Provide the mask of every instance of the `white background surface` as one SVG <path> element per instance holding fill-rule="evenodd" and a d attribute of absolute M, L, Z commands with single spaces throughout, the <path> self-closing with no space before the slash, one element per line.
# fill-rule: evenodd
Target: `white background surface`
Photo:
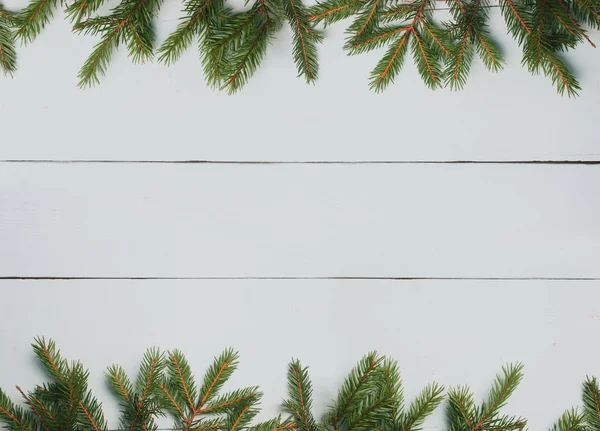
<path fill-rule="evenodd" d="M 241 366 L 230 385 L 260 384 L 265 392 L 263 417 L 276 412 L 284 393 L 287 360 L 298 356 L 310 367 L 315 385 L 316 413 L 322 413 L 349 369 L 367 350 L 376 349 L 399 359 L 409 400 L 432 379 L 447 385 L 470 384 L 481 399 L 497 371 L 508 361 L 524 361 L 526 378 L 505 411 L 529 417 L 531 430 L 546 430 L 565 408 L 579 404 L 579 387 L 586 374 L 600 375 L 600 271 L 600 165 L 564 164 L 415 164 L 411 161 L 600 161 L 600 135 L 598 131 L 600 55 L 585 46 L 570 55 L 584 89 L 578 100 L 558 97 L 547 78 L 530 76 L 520 65 L 519 50 L 506 34 L 497 9 L 491 11 L 494 33 L 505 46 L 508 69 L 497 75 L 485 73 L 477 60 L 465 92 L 427 91 L 410 61 L 394 86 L 382 96 L 368 92 L 367 76 L 380 54 L 348 58 L 342 53 L 343 27 L 332 27 L 321 50 L 321 78 L 315 87 L 296 79 L 286 30 L 247 89 L 234 98 L 206 89 L 195 52 L 191 51 L 172 69 L 154 64 L 133 67 L 120 52 L 100 87 L 86 92 L 76 89 L 76 73 L 96 40 L 72 35 L 68 23 L 57 17 L 36 43 L 19 51 L 20 70 L 14 80 L 0 79 L 0 278 L 0 386 L 16 398 L 15 383 L 30 389 L 42 377 L 28 345 L 36 334 L 54 338 L 67 357 L 81 359 L 91 371 L 91 384 L 105 405 L 110 426 L 117 427 L 116 402 L 109 395 L 101 373 L 116 361 L 133 374 L 145 348 L 154 345 L 185 350 L 198 377 L 223 347 L 232 346 L 242 352 Z M 159 40 L 175 26 L 180 3 L 167 0 L 160 16 Z M 337 161 L 342 164 L 169 164 L 174 160 L 305 162 Z M 443 430 L 443 409 L 438 410 L 426 429 Z M 108 161 L 112 163 L 63 163 L 72 160 Z M 428 280 L 388 280 L 415 277 Z M 385 164 L 347 162 L 406 162 Z"/>

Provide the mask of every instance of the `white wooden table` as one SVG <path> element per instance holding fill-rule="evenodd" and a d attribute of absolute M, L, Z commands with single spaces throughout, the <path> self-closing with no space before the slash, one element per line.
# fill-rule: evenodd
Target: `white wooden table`
<path fill-rule="evenodd" d="M 585 46 L 570 55 L 585 89 L 577 101 L 557 96 L 550 82 L 521 68 L 519 50 L 506 35 L 497 10 L 492 13 L 494 28 L 506 48 L 507 70 L 497 75 L 486 73 L 477 60 L 465 92 L 428 91 L 409 61 L 397 83 L 381 96 L 368 92 L 367 77 L 379 54 L 348 58 L 342 53 L 343 27 L 333 27 L 321 51 L 322 77 L 315 87 L 296 79 L 285 31 L 273 47 L 263 67 L 243 92 L 233 98 L 207 89 L 193 50 L 171 69 L 155 64 L 134 67 L 120 52 L 101 86 L 85 92 L 76 88 L 76 72 L 96 40 L 72 36 L 67 22 L 57 19 L 32 46 L 20 50 L 20 71 L 14 80 L 0 79 L 0 314 L 0 386 L 16 398 L 15 384 L 30 388 L 41 378 L 28 345 L 36 334 L 54 338 L 68 357 L 81 359 L 91 371 L 91 383 L 105 405 L 110 427 L 117 427 L 117 403 L 102 380 L 105 367 L 116 361 L 133 373 L 146 346 L 184 349 L 198 375 L 221 349 L 230 345 L 242 351 L 242 366 L 231 384 L 260 384 L 265 392 L 263 417 L 275 412 L 285 393 L 285 368 L 288 360 L 297 356 L 311 367 L 318 413 L 323 411 L 354 362 L 371 348 L 396 357 L 402 367 L 408 400 L 432 379 L 448 385 L 471 383 L 479 398 L 485 395 L 495 374 L 506 361 L 524 361 L 526 378 L 506 411 L 529 417 L 530 430 L 546 430 L 564 409 L 579 404 L 579 386 L 586 374 L 600 374 L 600 230 L 600 103 L 600 54 Z M 173 28 L 180 4 L 167 1 L 159 38 Z M 442 430 L 442 408 L 426 425 L 427 429 Z"/>

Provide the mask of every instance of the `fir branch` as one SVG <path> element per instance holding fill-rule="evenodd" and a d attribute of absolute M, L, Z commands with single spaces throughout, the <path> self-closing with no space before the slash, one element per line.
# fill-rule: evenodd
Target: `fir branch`
<path fill-rule="evenodd" d="M 100 76 L 105 76 L 112 57 L 113 51 L 117 44 L 118 40 L 118 25 L 114 25 L 111 30 L 111 31 L 103 35 L 102 40 L 95 46 L 93 51 L 82 67 L 78 75 L 79 81 L 78 87 L 82 88 L 90 87 L 100 83 Z M 75 29 L 78 30 L 83 27 L 80 27 Z"/>
<path fill-rule="evenodd" d="M 600 430 L 600 388 L 597 379 L 594 377 L 587 377 L 582 388 L 582 397 L 584 406 L 584 410 L 583 414 L 586 425 L 590 428 L 590 431 L 596 431 Z"/>
<path fill-rule="evenodd" d="M 15 19 L 13 15 L 5 9 L 0 2 L 0 67 L 5 75 L 13 75 L 16 69 L 16 52 L 14 40 L 15 40 L 15 34 L 13 31 L 13 27 L 15 24 Z"/>
<path fill-rule="evenodd" d="M 412 27 L 410 27 L 403 34 L 401 38 L 388 48 L 388 50 L 376 66 L 371 73 L 371 77 L 370 88 L 378 92 L 383 91 L 390 84 L 394 82 L 395 76 L 399 73 L 403 66 L 407 47 L 407 43 Z"/>
<path fill-rule="evenodd" d="M 194 422 L 189 431 L 215 431 L 223 428 L 224 424 L 222 418 L 216 418 L 218 419 L 202 420 Z"/>
<path fill-rule="evenodd" d="M 383 4 L 383 0 L 368 0 L 363 7 L 363 12 L 358 15 L 348 29 L 348 33 L 353 33 L 357 36 L 359 36 L 364 32 L 370 33 L 377 24 L 379 12 L 381 11 Z"/>
<path fill-rule="evenodd" d="M 204 19 L 206 27 L 204 34 L 204 38 L 199 38 L 198 43 L 202 64 L 206 80 L 209 86 L 214 87 L 218 87 L 222 79 L 223 74 L 218 56 L 217 51 L 210 48 L 208 42 L 214 33 L 216 28 L 222 26 L 222 21 L 226 20 L 229 10 L 223 8 L 217 17 L 218 18 L 212 18 L 206 13 Z"/>
<path fill-rule="evenodd" d="M 158 388 L 159 383 L 162 378 L 162 372 L 165 366 L 164 355 L 157 349 L 150 349 L 145 353 L 136 382 L 135 386 L 137 394 L 141 394 L 139 397 L 138 409 L 142 409 L 142 407 L 151 394 L 155 393 Z"/>
<path fill-rule="evenodd" d="M 38 406 L 31 400 L 19 386 L 16 386 L 17 390 L 21 393 L 22 397 L 33 412 L 38 418 L 40 423 L 45 431 L 50 431 L 49 424 L 45 421 L 48 419 L 48 415 L 44 415 L 38 410 Z"/>
<path fill-rule="evenodd" d="M 160 48 L 158 60 L 162 63 L 168 65 L 175 63 L 190 45 L 195 37 L 203 38 L 208 32 L 208 24 L 210 20 L 216 18 L 223 8 L 223 0 L 186 0 L 183 11 L 186 15 L 182 19 L 176 30 L 167 38 Z M 204 47 L 200 43 L 202 53 Z"/>
<path fill-rule="evenodd" d="M 34 417 L 31 413 L 24 410 L 21 406 L 15 405 L 0 388 L 0 422 L 3 423 L 8 431 L 33 431 L 37 429 L 37 424 Z"/>
<path fill-rule="evenodd" d="M 206 372 L 203 384 L 200 390 L 200 400 L 196 408 L 198 411 L 209 401 L 215 397 L 225 383 L 231 376 L 238 366 L 239 360 L 239 354 L 230 348 L 225 350 L 213 363 Z"/>
<path fill-rule="evenodd" d="M 376 428 L 382 424 L 388 423 L 396 411 L 397 406 L 397 402 L 389 393 L 386 385 L 381 385 L 378 390 L 368 394 L 361 404 L 359 409 L 350 412 L 346 421 L 347 425 L 344 427 L 345 431 L 370 431 Z"/>
<path fill-rule="evenodd" d="M 350 36 L 344 45 L 344 49 L 350 50 L 353 55 L 357 53 L 356 48 L 361 47 L 378 46 L 385 42 L 391 35 L 391 29 L 387 28 L 381 29 L 379 23 L 382 9 L 384 6 L 384 0 L 367 0 L 362 8 L 362 11 L 356 14 L 356 17 L 350 26 L 348 27 L 347 32 Z"/>
<path fill-rule="evenodd" d="M 401 4 L 387 9 L 382 12 L 382 22 L 388 22 L 399 19 L 404 20 L 406 29 L 402 34 L 398 33 L 387 52 L 372 71 L 370 87 L 377 92 L 384 90 L 401 70 L 409 43 L 412 43 L 412 53 L 421 77 L 428 86 L 433 89 L 442 85 L 442 75 L 443 71 L 440 63 L 443 57 L 449 53 L 446 43 L 444 33 L 439 30 L 432 21 L 428 11 L 435 7 L 433 0 L 417 0 L 408 4 Z"/>
<path fill-rule="evenodd" d="M 280 27 L 280 23 L 276 16 L 276 11 L 271 7 L 271 3 L 264 0 L 257 0 L 249 11 L 230 15 L 220 26 L 215 28 L 213 35 L 208 42 L 210 53 L 218 58 L 217 62 L 222 79 L 222 88 L 226 89 L 231 94 L 242 88 L 256 71 L 265 55 L 268 45 L 275 33 Z"/>
<path fill-rule="evenodd" d="M 454 431 L 469 430 L 473 428 L 472 418 L 476 415 L 474 396 L 467 386 L 459 386 L 455 388 L 451 388 L 448 394 L 448 401 L 447 416 L 450 429 Z"/>
<path fill-rule="evenodd" d="M 134 391 L 133 386 L 129 378 L 123 368 L 117 365 L 112 365 L 107 368 L 106 376 L 113 391 L 118 397 L 122 403 L 131 403 L 131 395 Z"/>
<path fill-rule="evenodd" d="M 78 406 L 84 414 L 80 423 L 86 428 L 90 427 L 95 431 L 106 431 L 107 427 L 101 408 L 101 405 L 95 397 L 88 393 L 85 398 L 78 402 Z"/>
<path fill-rule="evenodd" d="M 93 18 L 77 23 L 74 28 L 75 31 L 87 34 L 102 34 L 102 38 L 84 64 L 79 73 L 79 86 L 83 88 L 90 87 L 99 83 L 99 77 L 105 75 L 114 50 L 120 43 L 125 43 L 128 49 L 129 56 L 136 62 L 144 62 L 153 58 L 153 51 L 152 47 L 154 39 L 153 20 L 156 16 L 161 4 L 161 0 L 123 0 L 120 4 L 111 10 L 108 16 Z"/>
<path fill-rule="evenodd" d="M 520 362 L 516 364 L 510 364 L 502 369 L 502 375 L 498 375 L 489 395 L 488 400 L 482 407 L 482 416 L 474 428 L 475 431 L 483 426 L 493 418 L 498 415 L 499 410 L 504 407 L 509 398 L 522 380 L 522 374 L 523 366 Z"/>
<path fill-rule="evenodd" d="M 322 35 L 314 27 L 314 22 L 309 20 L 308 13 L 301 0 L 282 0 L 287 19 L 292 30 L 293 36 L 293 56 L 299 75 L 304 77 L 307 83 L 312 83 L 318 78 L 318 67 L 317 44 L 322 41 Z"/>
<path fill-rule="evenodd" d="M 231 349 L 227 349 L 221 355 L 217 357 L 207 371 L 201 389 L 197 391 L 191 370 L 183 354 L 178 351 L 169 353 L 166 369 L 166 375 L 158 385 L 156 392 L 161 404 L 174 415 L 184 431 L 207 428 L 211 429 L 218 424 L 225 426 L 223 421 L 213 422 L 202 420 L 201 415 L 226 414 L 230 420 L 234 412 L 240 415 L 238 419 L 246 418 L 251 419 L 255 413 L 254 406 L 262 395 L 255 387 L 241 389 L 219 397 L 221 388 L 237 367 L 239 355 Z M 245 407 L 249 408 L 242 415 L 239 411 Z"/>
<path fill-rule="evenodd" d="M 434 49 L 435 45 L 426 42 L 425 40 L 427 33 L 413 30 L 412 45 L 413 56 L 417 64 L 417 68 L 423 80 L 430 88 L 434 89 L 442 85 L 442 71 L 440 61 L 440 57 Z"/>
<path fill-rule="evenodd" d="M 558 420 L 550 429 L 549 431 L 585 431 L 586 429 L 584 422 L 584 415 L 579 412 L 575 409 L 571 409 L 564 412 L 562 416 Z"/>
<path fill-rule="evenodd" d="M 364 3 L 357 0 L 324 0 L 326 1 L 319 2 L 308 9 L 309 21 L 316 23 L 324 22 L 325 26 L 347 18 L 359 12 L 363 7 Z"/>
<path fill-rule="evenodd" d="M 204 413 L 217 414 L 229 411 L 230 410 L 240 404 L 249 402 L 257 397 L 260 393 L 257 387 L 249 387 L 247 388 L 239 389 L 221 396 L 206 404 L 207 405 L 197 412 L 200 413 Z"/>
<path fill-rule="evenodd" d="M 149 349 L 145 354 L 134 386 L 125 372 L 120 366 L 113 365 L 108 368 L 106 374 L 111 387 L 120 400 L 121 410 L 121 426 L 124 430 L 133 431 L 144 431 L 156 429 L 155 418 L 162 414 L 161 410 L 165 407 L 160 403 L 161 397 L 157 395 L 160 390 L 160 384 L 163 378 L 162 374 L 166 364 L 164 356 L 158 349 Z"/>
<path fill-rule="evenodd" d="M 385 379 L 385 375 L 377 372 L 385 358 L 375 352 L 371 352 L 364 356 L 348 375 L 338 393 L 337 399 L 333 404 L 330 413 L 327 415 L 326 422 L 336 428 L 349 411 L 354 411 L 363 401 L 368 394 L 379 389 L 382 385 L 382 378 Z M 383 380 L 383 385 L 385 385 L 385 380 Z"/>
<path fill-rule="evenodd" d="M 17 15 L 17 26 L 16 37 L 26 44 L 33 42 L 35 39 L 50 21 L 54 14 L 54 10 L 58 4 L 58 0 L 31 0 L 29 4 Z"/>
<path fill-rule="evenodd" d="M 278 417 L 255 425 L 248 428 L 247 427 L 247 431 L 281 431 L 293 429 L 296 427 L 296 423 L 288 419 L 282 421 L 281 417 Z"/>
<path fill-rule="evenodd" d="M 591 27 L 596 29 L 600 29 L 600 0 L 572 0 L 570 3 L 570 9 L 576 18 L 574 19 L 585 23 Z"/>
<path fill-rule="evenodd" d="M 544 52 L 543 63 L 543 71 L 545 75 L 550 77 L 553 83 L 556 87 L 559 94 L 564 94 L 566 90 L 569 97 L 576 97 L 581 88 L 579 83 L 573 74 L 563 61 L 552 51 Z"/>
<path fill-rule="evenodd" d="M 95 431 L 106 431 L 106 423 L 103 416 L 101 405 L 92 395 L 88 389 L 87 384 L 89 374 L 80 362 L 74 362 L 70 365 L 61 356 L 53 341 L 46 342 L 43 338 L 36 338 L 33 347 L 34 352 L 48 373 L 53 378 L 53 382 L 36 387 L 34 391 L 27 394 L 17 385 L 17 389 L 21 394 L 32 413 L 27 412 L 11 403 L 5 395 L 0 390 L 0 421 L 5 422 L 11 431 L 34 431 L 41 427 L 45 431 L 74 431 L 91 428 Z"/>
<path fill-rule="evenodd" d="M 449 401 L 447 412 L 449 427 L 452 431 L 522 431 L 527 423 L 526 419 L 504 415 L 499 417 L 499 411 L 506 403 L 522 379 L 522 364 L 511 364 L 502 368 L 502 375 L 497 375 L 487 400 L 480 406 L 475 406 L 474 397 L 468 387 L 460 387 L 450 390 L 448 395 Z"/>
<path fill-rule="evenodd" d="M 448 45 L 450 44 L 446 39 L 448 38 L 444 30 L 438 27 L 434 24 L 432 22 L 428 23 L 424 20 L 422 20 L 421 23 L 424 29 L 429 35 L 433 41 L 433 45 L 443 53 L 443 54 L 448 55 L 450 54 Z M 462 6 L 459 0 L 456 3 L 462 7 Z"/>
<path fill-rule="evenodd" d="M 499 4 L 509 31 L 518 41 L 521 44 L 525 35 L 533 33 L 530 27 L 527 23 L 530 19 L 530 14 L 526 7 L 520 3 L 517 3 L 518 0 L 500 0 Z"/>
<path fill-rule="evenodd" d="M 354 55 L 368 52 L 386 45 L 386 44 L 400 33 L 405 32 L 410 28 L 406 26 L 383 26 L 369 34 L 368 37 L 358 38 L 348 41 L 345 47 L 349 52 L 350 55 Z"/>
<path fill-rule="evenodd" d="M 105 0 L 76 0 L 68 6 L 65 10 L 66 13 L 72 22 L 78 23 L 82 21 L 85 17 L 89 17 L 101 7 Z"/>
<path fill-rule="evenodd" d="M 190 409 L 195 409 L 195 400 L 197 396 L 197 391 L 191 369 L 187 361 L 182 352 L 176 350 L 170 354 L 168 369 L 172 380 L 175 384 L 175 388 L 180 398 L 184 398 L 184 401 L 188 403 Z"/>
<path fill-rule="evenodd" d="M 496 45 L 488 36 L 480 33 L 477 37 L 479 42 L 476 44 L 476 48 L 481 59 L 484 64 L 487 68 L 493 72 L 498 72 L 504 68 L 504 60 L 503 56 L 501 52 Z"/>
<path fill-rule="evenodd" d="M 175 400 L 175 396 L 172 391 L 167 388 L 168 382 L 163 382 L 159 386 L 167 402 L 165 402 L 165 409 L 169 411 L 174 415 L 179 418 L 185 418 L 185 414 L 184 411 L 185 407 L 180 406 L 178 402 Z"/>
<path fill-rule="evenodd" d="M 402 381 L 400 375 L 399 367 L 397 361 L 387 358 L 386 358 L 383 365 L 384 375 L 384 385 L 387 396 L 394 402 L 393 410 L 391 416 L 391 421 L 394 425 L 401 421 L 402 416 L 404 413 L 404 395 Z"/>
<path fill-rule="evenodd" d="M 284 409 L 293 416 L 296 423 L 296 428 L 301 431 L 316 431 L 316 424 L 312 412 L 312 385 L 308 373 L 308 368 L 302 366 L 299 360 L 293 360 L 288 367 L 288 393 L 289 399 L 283 402 Z"/>
<path fill-rule="evenodd" d="M 535 6 L 532 10 L 531 17 L 531 33 L 524 36 L 523 47 L 523 56 L 522 63 L 527 66 L 531 73 L 536 74 L 541 72 L 550 77 L 561 95 L 566 91 L 569 97 L 577 95 L 580 88 L 579 83 L 567 66 L 556 52 L 564 50 L 569 46 L 573 46 L 582 38 L 565 28 L 556 18 L 557 6 L 550 3 L 551 0 L 536 0 Z"/>
<path fill-rule="evenodd" d="M 454 17 L 453 23 L 447 25 L 451 38 L 460 41 L 451 48 L 451 52 L 447 59 L 446 69 L 444 73 L 446 77 L 446 83 L 452 90 L 463 89 L 469 74 L 474 52 L 477 51 L 485 66 L 490 70 L 495 72 L 502 69 L 504 60 L 498 47 L 489 37 L 487 27 L 488 16 L 487 12 L 488 4 L 487 0 L 475 0 L 471 1 L 451 2 L 451 12 Z"/>
<path fill-rule="evenodd" d="M 411 404 L 407 412 L 403 415 L 399 429 L 403 431 L 420 431 L 423 424 L 426 418 L 431 415 L 444 399 L 444 387 L 435 383 L 431 383 L 423 389 L 423 390 L 415 400 Z"/>
<path fill-rule="evenodd" d="M 32 345 L 34 352 L 46 370 L 53 378 L 59 382 L 63 382 L 68 379 L 70 372 L 67 361 L 61 357 L 60 352 L 56 347 L 55 343 L 51 340 L 47 341 L 42 337 L 37 337 Z"/>
<path fill-rule="evenodd" d="M 565 5 L 562 0 L 557 0 L 558 3 L 561 9 L 567 17 L 570 24 L 563 23 L 563 18 L 561 18 L 559 13 L 553 12 L 554 14 L 568 30 L 572 33 L 578 33 L 582 37 L 594 48 L 596 48 L 596 46 L 591 40 L 587 34 L 576 21 L 574 17 Z"/>

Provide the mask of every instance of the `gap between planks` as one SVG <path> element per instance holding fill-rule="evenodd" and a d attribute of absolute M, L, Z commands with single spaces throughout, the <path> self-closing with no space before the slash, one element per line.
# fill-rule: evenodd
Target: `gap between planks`
<path fill-rule="evenodd" d="M 350 165 L 385 164 L 416 164 L 431 165 L 454 164 L 515 165 L 600 165 L 600 160 L 502 160 L 498 161 L 490 160 L 417 160 L 410 161 L 394 160 L 380 160 L 346 161 L 337 160 L 329 161 L 245 161 L 223 160 L 105 160 L 82 159 L 62 160 L 58 160 L 42 159 L 38 160 L 18 159 L 11 159 L 7 160 L 0 160 L 0 163 L 7 164 L 204 164 L 227 165 L 300 165 L 304 164 L 311 165 L 342 165 L 346 164 Z"/>
<path fill-rule="evenodd" d="M 487 281 L 599 281 L 600 278 L 594 277 L 379 277 L 373 276 L 335 277 L 325 277 L 277 276 L 233 277 L 160 277 L 146 277 L 142 276 L 134 277 L 102 276 L 76 276 L 72 277 L 66 276 L 0 276 L 0 281 L 11 280 L 20 280 L 24 281 L 33 280 L 64 280 L 68 281 L 95 280 L 353 280 L 376 281 Z"/>

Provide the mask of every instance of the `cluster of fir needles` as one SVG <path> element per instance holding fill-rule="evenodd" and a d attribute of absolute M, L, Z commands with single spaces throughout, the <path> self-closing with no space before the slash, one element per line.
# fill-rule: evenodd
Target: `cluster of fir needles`
<path fill-rule="evenodd" d="M 46 342 L 44 338 L 37 338 L 33 346 L 33 350 L 52 381 L 36 387 L 33 391 L 27 393 L 17 385 L 17 389 L 23 397 L 27 410 L 15 404 L 0 390 L 0 419 L 9 431 L 34 431 L 38 430 L 51 431 L 102 431 L 107 429 L 100 402 L 91 393 L 88 388 L 88 371 L 84 369 L 81 363 L 75 361 L 70 363 L 62 358 L 53 341 Z"/>
<path fill-rule="evenodd" d="M 299 74 L 310 84 L 318 78 L 317 44 L 322 41 L 322 35 L 309 20 L 307 9 L 301 0 L 256 0 L 246 12 L 235 12 L 223 4 L 223 0 L 185 0 L 183 11 L 184 15 L 176 29 L 159 48 L 159 61 L 168 65 L 178 60 L 195 38 L 197 40 L 207 82 L 212 86 L 232 93 L 237 91 L 245 85 L 258 68 L 266 53 L 270 42 L 286 20 L 290 26 L 292 31 L 292 47 L 293 57 Z"/>
<path fill-rule="evenodd" d="M 79 86 L 84 88 L 99 84 L 101 76 L 105 75 L 115 49 L 120 45 L 125 45 L 134 63 L 151 61 L 157 52 L 159 62 L 173 64 L 195 39 L 198 45 L 207 81 L 211 86 L 233 93 L 243 87 L 258 68 L 266 53 L 268 45 L 284 22 L 288 22 L 292 30 L 292 53 L 298 72 L 310 84 L 318 78 L 317 44 L 322 41 L 322 35 L 309 20 L 307 9 L 301 0 L 256 0 L 249 10 L 242 12 L 235 12 L 224 4 L 224 0 L 184 0 L 183 15 L 177 28 L 156 51 L 155 23 L 162 0 L 123 0 L 106 15 L 92 16 L 105 0 L 78 0 L 68 5 L 61 0 L 68 16 L 74 24 L 73 30 L 78 33 L 100 36 L 99 41 L 79 72 Z M 1 66 L 7 72 L 14 71 L 14 47 L 11 42 L 17 38 L 26 43 L 32 42 L 49 22 L 58 5 L 58 0 L 31 0 L 24 10 L 15 16 L 14 22 L 6 24 L 3 18 L 12 19 L 11 15 L 0 9 L 0 45 L 6 52 L 7 62 Z"/>
<path fill-rule="evenodd" d="M 492 430 L 521 431 L 525 429 L 527 422 L 524 418 L 500 414 L 500 409 L 504 407 L 510 397 L 519 384 L 522 378 L 522 364 L 503 366 L 502 373 L 498 375 L 491 389 L 487 400 L 480 405 L 476 405 L 473 394 L 468 387 L 457 387 L 449 391 L 447 414 L 450 431 L 481 431 Z"/>
<path fill-rule="evenodd" d="M 600 388 L 596 377 L 587 377 L 582 386 L 582 391 L 583 409 L 576 408 L 572 408 L 564 412 L 563 414 L 549 431 L 600 431 Z"/>
<path fill-rule="evenodd" d="M 358 54 L 382 47 L 389 47 L 371 74 L 371 87 L 377 91 L 385 89 L 397 76 L 402 68 L 409 46 L 423 81 L 431 88 L 447 86 L 453 89 L 461 89 L 465 86 L 475 52 L 479 55 L 484 65 L 492 72 L 500 71 L 504 65 L 502 51 L 488 32 L 489 5 L 487 0 L 448 0 L 452 19 L 438 25 L 432 20 L 431 13 L 436 7 L 436 0 L 416 0 L 406 3 L 395 0 L 324 0 L 310 9 L 310 21 L 328 24 L 347 18 L 354 18 L 347 30 L 348 37 L 345 49 L 351 54 Z M 542 73 L 551 78 L 559 93 L 575 96 L 580 87 L 578 82 L 564 61 L 562 53 L 584 41 L 595 47 L 584 28 L 600 29 L 600 0 L 499 0 L 501 12 L 510 33 L 524 50 L 522 62 L 532 74 Z"/>
<path fill-rule="evenodd" d="M 286 20 L 292 28 L 292 51 L 298 74 L 311 84 L 318 76 L 317 46 L 323 39 L 322 33 L 314 27 L 319 23 L 328 24 L 352 17 L 345 48 L 351 56 L 386 46 L 386 51 L 371 73 L 370 86 L 376 91 L 382 91 L 398 77 L 409 49 L 425 84 L 433 89 L 444 86 L 459 90 L 465 87 L 475 52 L 490 71 L 497 72 L 504 67 L 504 55 L 488 30 L 489 0 L 448 0 L 452 18 L 449 22 L 437 23 L 431 18 L 437 0 L 324 0 L 308 9 L 301 0 L 255 0 L 245 12 L 235 12 L 222 0 L 184 0 L 183 15 L 177 28 L 157 49 L 158 61 L 168 65 L 177 61 L 193 41 L 197 42 L 206 80 L 209 85 L 233 93 L 242 88 L 256 71 L 266 54 L 269 44 Z M 551 78 L 559 93 L 575 96 L 581 87 L 564 59 L 564 53 L 584 41 L 595 47 L 587 33 L 587 28 L 600 29 L 600 0 L 499 0 L 501 11 L 509 31 L 523 49 L 522 64 L 533 74 L 541 73 Z M 160 8 L 161 0 L 123 0 L 106 16 L 92 16 L 105 0 L 76 0 L 68 5 L 60 0 L 77 33 L 98 35 L 101 39 L 79 72 L 79 86 L 84 87 L 95 85 L 106 72 L 115 48 L 124 43 L 134 62 L 151 61 L 155 55 L 155 41 L 154 23 Z M 12 74 L 16 63 L 14 41 L 32 42 L 49 21 L 58 5 L 58 0 L 32 0 L 21 12 L 13 15 L 0 7 L 0 66 L 5 73 Z"/>
<path fill-rule="evenodd" d="M 316 422 L 311 412 L 312 398 L 312 385 L 309 379 L 308 370 L 297 361 L 291 361 L 288 371 L 288 387 L 289 399 L 283 402 L 284 409 L 292 415 L 299 431 L 420 431 L 425 421 L 444 400 L 444 387 L 436 383 L 428 384 L 407 408 L 405 404 L 402 383 L 397 362 L 372 352 L 361 359 L 344 381 L 336 398 L 320 423 Z M 498 375 L 487 400 L 479 406 L 475 406 L 473 395 L 467 387 L 450 388 L 448 395 L 447 422 L 449 431 L 522 431 L 527 423 L 525 419 L 500 414 L 500 409 L 504 407 L 508 399 L 520 382 L 522 375 L 522 364 L 504 366 L 502 374 Z"/>
<path fill-rule="evenodd" d="M 14 15 L 3 7 L 2 3 L 0 3 L 0 67 L 4 74 L 12 75 L 16 69 L 16 60 L 15 37 L 13 29 L 15 24 L 15 19 Z"/>
<path fill-rule="evenodd" d="M 436 383 L 428 384 L 409 406 L 405 406 L 402 382 L 397 362 L 374 352 L 365 355 L 349 373 L 321 421 L 317 421 L 313 414 L 313 387 L 308 371 L 297 359 L 290 362 L 287 375 L 288 398 L 282 402 L 282 409 L 290 415 L 286 418 L 277 417 L 255 425 L 250 424 L 257 413 L 261 394 L 255 386 L 223 393 L 223 387 L 238 366 L 238 354 L 229 348 L 215 358 L 198 386 L 190 366 L 181 351 L 162 353 L 157 349 L 149 349 L 144 355 L 135 381 L 130 380 L 123 368 L 117 365 L 109 366 L 105 374 L 120 403 L 120 429 L 131 431 L 157 431 L 156 418 L 169 412 L 176 420 L 175 429 L 189 431 L 420 431 L 425 421 L 445 399 L 444 387 Z M 10 431 L 108 431 L 101 406 L 88 389 L 88 373 L 79 362 L 68 363 L 60 354 L 53 342 L 38 337 L 33 345 L 34 351 L 52 380 L 27 393 L 18 387 L 27 408 L 13 403 L 0 389 L 0 422 Z M 466 385 L 448 389 L 446 415 L 448 431 L 523 431 L 528 423 L 523 418 L 501 414 L 502 409 L 522 379 L 522 364 L 504 366 L 494 382 L 486 400 L 476 405 L 473 394 Z M 562 415 L 550 431 L 600 431 L 600 390 L 596 378 L 588 378 L 583 385 L 583 412 L 573 408 Z"/>

